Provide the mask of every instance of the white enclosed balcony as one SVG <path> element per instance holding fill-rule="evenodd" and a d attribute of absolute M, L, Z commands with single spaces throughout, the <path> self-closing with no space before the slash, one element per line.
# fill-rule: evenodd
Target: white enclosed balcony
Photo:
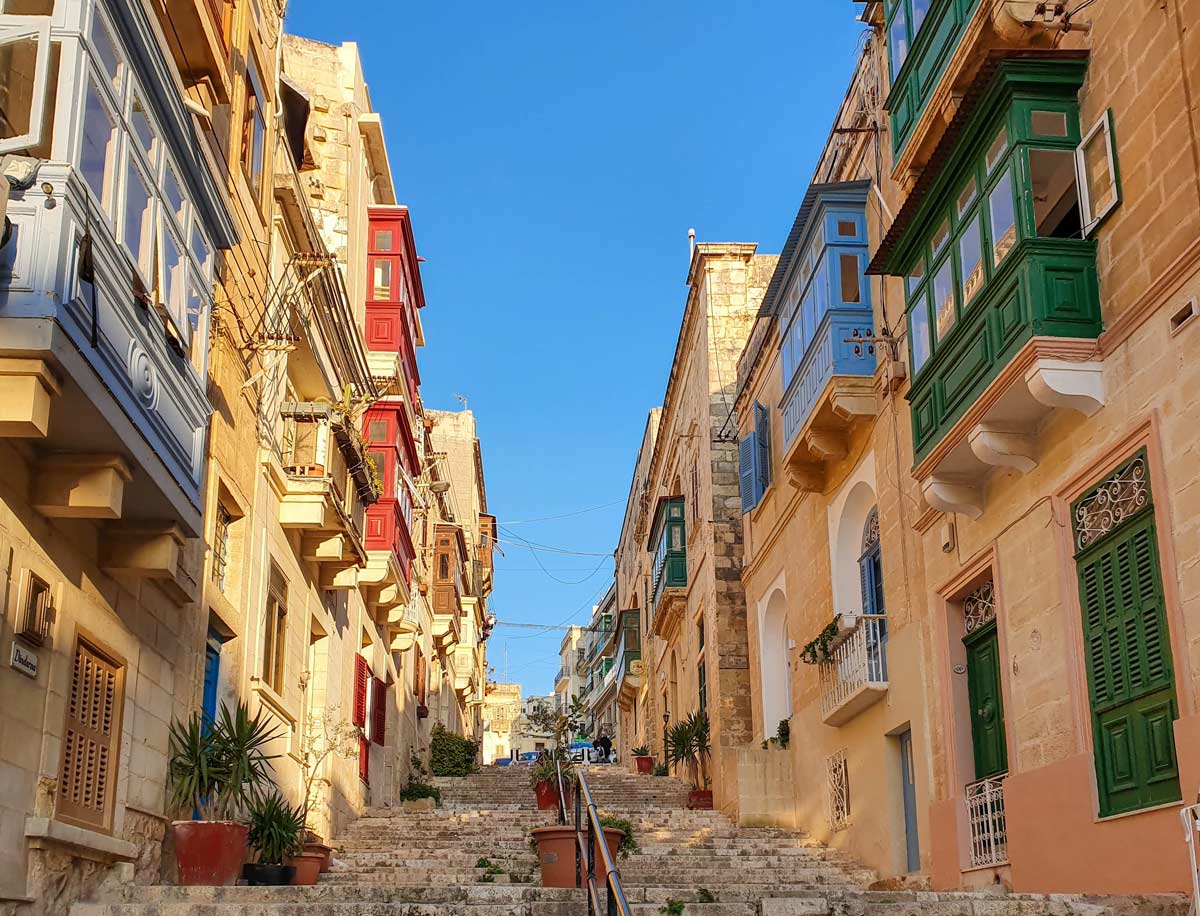
<path fill-rule="evenodd" d="M 888 692 L 888 681 L 886 657 L 887 624 L 885 615 L 859 615 L 839 618 L 841 633 L 829 648 L 829 660 L 821 663 L 819 672 L 821 689 L 822 721 L 830 726 L 841 726 L 878 701 Z"/>

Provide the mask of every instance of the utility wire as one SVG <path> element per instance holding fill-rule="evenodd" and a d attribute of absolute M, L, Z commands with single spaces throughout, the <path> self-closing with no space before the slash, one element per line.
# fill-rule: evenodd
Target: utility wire
<path fill-rule="evenodd" d="M 537 553 L 526 539 L 507 530 L 500 526 L 502 530 L 506 530 L 506 532 L 528 546 L 528 548 L 535 561 L 545 574 L 554 581 L 567 585 L 577 585 L 587 581 L 596 575 L 605 562 L 608 557 L 602 557 L 587 575 L 580 579 L 572 580 L 559 578 L 543 565 Z"/>
<path fill-rule="evenodd" d="M 585 552 L 553 547 L 515 540 L 510 540 L 502 538 L 497 538 L 497 543 L 507 544 L 511 546 L 528 547 L 533 550 L 562 555 L 592 557 L 603 557 L 612 559 L 612 553 Z"/>
<path fill-rule="evenodd" d="M 508 526 L 522 524 L 526 524 L 538 522 L 573 517 L 617 505 L 625 502 L 624 498 L 607 503 L 558 515 L 553 515 L 533 518 L 499 522 L 499 526 Z"/>

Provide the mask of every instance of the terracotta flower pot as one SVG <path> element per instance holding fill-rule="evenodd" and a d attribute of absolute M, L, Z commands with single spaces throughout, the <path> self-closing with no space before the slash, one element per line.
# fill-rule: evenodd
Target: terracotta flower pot
<path fill-rule="evenodd" d="M 712 790 L 692 790 L 689 794 L 687 806 L 690 809 L 713 809 L 713 795 Z"/>
<path fill-rule="evenodd" d="M 325 873 L 329 869 L 331 862 L 333 847 L 322 842 L 306 842 L 303 850 L 307 853 L 314 853 L 320 855 L 322 859 L 320 871 Z"/>
<path fill-rule="evenodd" d="M 650 775 L 653 770 L 654 759 L 652 755 L 636 756 L 635 759 L 637 773 L 644 775 Z"/>
<path fill-rule="evenodd" d="M 302 886 L 316 885 L 324 860 L 324 855 L 320 852 L 310 852 L 306 851 L 290 859 L 287 864 L 293 867 L 295 871 L 291 884 Z"/>
<path fill-rule="evenodd" d="M 228 886 L 236 883 L 246 858 L 248 826 L 235 822 L 177 821 L 172 823 L 179 884 L 194 886 Z"/>
<path fill-rule="evenodd" d="M 534 788 L 538 808 L 543 810 L 554 809 L 558 809 L 560 795 L 557 787 L 554 783 L 547 781 L 537 782 Z"/>
<path fill-rule="evenodd" d="M 538 847 L 538 855 L 543 887 L 576 888 L 575 857 L 576 840 L 574 826 L 554 826 L 535 828 L 532 833 Z M 604 828 L 605 841 L 611 857 L 615 862 L 620 844 L 624 837 L 624 832 L 615 828 Z M 606 880 L 607 874 L 602 857 L 597 849 L 595 868 L 596 881 L 600 883 Z M 582 876 L 586 878 L 586 865 L 582 865 Z"/>

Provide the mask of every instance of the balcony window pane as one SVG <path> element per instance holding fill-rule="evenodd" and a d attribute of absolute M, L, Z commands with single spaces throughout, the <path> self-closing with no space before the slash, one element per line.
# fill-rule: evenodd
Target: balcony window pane
<path fill-rule="evenodd" d="M 1012 192 L 1012 173 L 1010 168 L 1004 172 L 989 198 L 989 207 L 993 244 L 993 264 L 997 266 L 1015 245 L 1016 239 L 1015 211 Z"/>
<path fill-rule="evenodd" d="M 986 159 L 987 169 L 989 173 L 997 166 L 1007 149 L 1007 135 L 1005 129 L 1001 129 L 988 151 Z"/>
<path fill-rule="evenodd" d="M 3 116 L 0 120 L 0 139 L 24 137 L 33 133 L 34 101 L 38 79 L 38 63 L 40 36 L 35 34 L 6 40 L 0 46 L 0 86 L 3 90 Z M 44 71 L 41 75 L 43 82 L 45 77 Z"/>
<path fill-rule="evenodd" d="M 861 299 L 861 291 L 859 271 L 859 260 L 857 254 L 843 254 L 839 256 L 841 299 L 843 303 L 859 303 Z"/>
<path fill-rule="evenodd" d="M 951 259 L 947 258 L 935 275 L 933 289 L 937 339 L 942 340 L 954 325 L 956 320 L 954 286 Z"/>
<path fill-rule="evenodd" d="M 89 80 L 84 113 L 80 166 L 80 172 L 106 212 L 110 210 L 110 200 L 115 161 L 116 138 L 115 123 L 100 98 L 97 89 Z"/>
<path fill-rule="evenodd" d="M 934 259 L 941 252 L 949 238 L 949 222 L 945 219 L 940 226 L 935 230 L 932 241 L 932 250 Z"/>
<path fill-rule="evenodd" d="M 901 0 L 897 7 L 889 33 L 888 43 L 891 54 L 891 66 L 893 80 L 902 67 L 907 56 L 909 48 L 906 14 L 903 1 Z"/>
<path fill-rule="evenodd" d="M 175 219 L 178 227 L 185 227 L 184 216 L 184 207 L 185 203 L 181 187 L 172 168 L 165 166 L 163 173 L 163 192 L 169 211 Z"/>
<path fill-rule="evenodd" d="M 1039 237 L 1066 238 L 1080 238 L 1082 225 L 1079 212 L 1074 153 L 1070 151 L 1033 148 L 1029 152 L 1030 175 L 1036 231 Z"/>
<path fill-rule="evenodd" d="M 193 228 L 191 238 L 191 253 L 198 263 L 205 278 L 211 278 L 211 249 L 197 223 Z"/>
<path fill-rule="evenodd" d="M 183 307 L 182 298 L 185 279 L 183 258 L 180 247 L 171 233 L 163 227 L 162 233 L 162 278 L 161 299 L 186 342 L 190 331 L 182 312 Z"/>
<path fill-rule="evenodd" d="M 915 38 L 919 33 L 924 20 L 928 12 L 930 0 L 913 0 L 912 6 L 913 16 L 912 34 Z"/>
<path fill-rule="evenodd" d="M 122 239 L 145 276 L 150 275 L 150 262 L 154 229 L 151 200 L 147 185 L 134 161 L 134 156 L 128 156 L 126 164 L 125 189 L 125 210 L 123 234 Z"/>
<path fill-rule="evenodd" d="M 976 181 L 973 176 L 960 193 L 957 203 L 957 212 L 960 218 L 969 207 L 976 197 L 977 189 Z"/>
<path fill-rule="evenodd" d="M 131 113 L 131 123 L 139 144 L 148 157 L 153 157 L 155 150 L 155 134 L 148 114 L 140 98 L 134 95 Z"/>
<path fill-rule="evenodd" d="M 120 94 L 123 75 L 123 66 L 110 32 L 99 14 L 94 13 L 91 34 L 91 41 L 99 63 L 116 93 Z"/>
<path fill-rule="evenodd" d="M 828 310 L 829 306 L 828 271 L 826 264 L 823 260 L 815 275 L 813 282 L 813 287 L 815 302 L 815 311 L 816 319 L 818 323 Z"/>
<path fill-rule="evenodd" d="M 802 307 L 803 313 L 803 332 L 801 348 L 797 355 L 798 362 L 802 358 L 815 332 L 817 320 L 815 298 L 813 291 L 811 289 L 805 299 Z"/>
<path fill-rule="evenodd" d="M 982 255 L 982 243 L 980 231 L 980 217 L 978 213 L 966 228 L 959 240 L 959 248 L 962 283 L 962 302 L 965 309 L 984 284 L 984 265 Z"/>
<path fill-rule="evenodd" d="M 202 286 L 193 273 L 189 280 L 185 305 L 188 334 L 191 344 L 192 362 L 198 373 L 203 373 L 207 334 L 204 322 L 206 315 L 205 299 L 202 293 Z"/>
<path fill-rule="evenodd" d="M 1068 136 L 1068 121 L 1066 112 L 1035 111 L 1031 112 L 1031 125 L 1032 133 L 1039 136 L 1064 138 Z"/>
<path fill-rule="evenodd" d="M 375 261 L 373 265 L 373 300 L 379 301 L 391 299 L 391 261 L 383 259 Z"/>
<path fill-rule="evenodd" d="M 911 297 L 924 278 L 924 258 L 918 260 L 905 281 L 906 298 Z"/>
<path fill-rule="evenodd" d="M 373 249 L 380 251 L 393 251 L 393 235 L 391 230 L 375 230 L 374 235 Z"/>
<path fill-rule="evenodd" d="M 1114 158 L 1111 145 L 1111 136 L 1105 119 L 1099 129 L 1094 129 L 1081 146 L 1081 158 L 1090 210 L 1089 221 L 1096 221 L 1116 205 L 1117 199 Z"/>
<path fill-rule="evenodd" d="M 926 296 L 922 298 L 914 307 L 910 317 L 911 348 L 912 352 L 914 375 L 922 367 L 929 358 L 931 353 L 930 327 Z"/>

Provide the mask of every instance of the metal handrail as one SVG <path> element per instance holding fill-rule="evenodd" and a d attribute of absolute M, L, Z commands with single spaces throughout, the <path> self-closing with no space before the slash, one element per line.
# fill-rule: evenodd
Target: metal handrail
<path fill-rule="evenodd" d="M 589 916 L 599 916 L 602 912 L 609 916 L 632 916 L 615 863 L 608 849 L 598 813 L 583 773 L 576 770 L 573 799 L 576 846 L 576 887 L 584 887 L 586 883 Z M 559 823 L 564 826 L 568 825 L 563 782 L 561 759 L 557 759 L 556 765 L 559 794 Z M 601 862 L 607 872 L 605 905 L 602 909 L 595 871 L 598 845 Z"/>

